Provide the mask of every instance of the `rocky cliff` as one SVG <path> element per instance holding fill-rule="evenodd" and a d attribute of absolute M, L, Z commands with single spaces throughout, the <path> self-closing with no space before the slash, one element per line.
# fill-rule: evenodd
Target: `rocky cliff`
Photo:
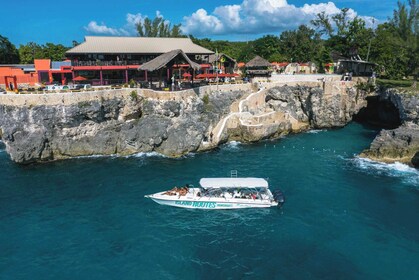
<path fill-rule="evenodd" d="M 396 161 L 406 163 L 419 168 L 419 95 L 417 92 L 396 90 L 397 89 L 390 89 L 379 92 L 378 99 L 379 102 L 386 104 L 390 103 L 395 107 L 398 113 L 397 117 L 401 124 L 398 128 L 389 130 L 382 130 L 372 143 L 369 149 L 363 152 L 360 156 L 371 158 L 371 159 L 391 163 Z"/>
<path fill-rule="evenodd" d="M 331 90 L 325 91 L 318 82 L 313 84 L 302 86 L 298 85 L 292 86 L 285 85 L 273 87 L 251 95 L 246 99 L 242 105 L 243 109 L 230 118 L 225 131 L 221 136 L 224 141 L 231 140 L 236 140 L 253 142 L 268 138 L 276 137 L 290 133 L 295 133 L 310 129 L 315 129 L 341 127 L 350 122 L 355 114 L 366 105 L 365 97 L 367 93 L 357 90 L 352 86 L 344 87 L 336 87 Z"/>
<path fill-rule="evenodd" d="M 308 86 L 276 86 L 272 88 L 252 92 L 251 87 L 247 85 L 220 87 L 220 91 L 211 91 L 211 88 L 172 93 L 162 92 L 158 93 L 145 90 L 127 90 L 72 94 L 0 96 L 0 135 L 12 160 L 19 163 L 26 163 L 55 160 L 79 156 L 116 154 L 121 155 L 155 151 L 164 155 L 175 157 L 188 153 L 212 148 L 228 140 L 255 141 L 262 139 L 276 137 L 283 134 L 314 128 L 340 127 L 346 125 L 359 110 L 366 105 L 365 94 L 356 90 L 349 84 L 324 91 L 321 82 Z"/>
<path fill-rule="evenodd" d="M 365 96 L 366 92 L 358 91 L 354 88 L 347 88 L 341 91 L 325 93 L 323 89 L 319 87 L 296 86 L 292 87 L 284 86 L 286 87 L 276 87 L 269 90 L 266 95 L 267 106 L 273 110 L 288 113 L 291 117 L 299 122 L 308 124 L 310 128 L 318 129 L 323 128 L 342 127 L 351 121 L 353 117 L 362 107 L 366 106 Z"/>
<path fill-rule="evenodd" d="M 85 93 L 73 98 L 64 95 L 45 96 L 43 100 L 40 96 L 11 96 L 17 99 L 0 100 L 0 134 L 13 161 L 20 163 L 25 163 L 54 160 L 78 156 L 119 154 L 126 155 L 141 152 L 149 152 L 154 151 L 169 156 L 176 157 L 198 149 L 211 123 L 216 121 L 229 111 L 230 104 L 245 93 L 241 91 L 233 91 L 226 94 L 209 95 L 205 103 L 197 94 L 181 93 L 175 95 L 167 93 L 157 97 L 146 97 L 142 91 L 120 91 L 122 92 L 92 93 Z"/>

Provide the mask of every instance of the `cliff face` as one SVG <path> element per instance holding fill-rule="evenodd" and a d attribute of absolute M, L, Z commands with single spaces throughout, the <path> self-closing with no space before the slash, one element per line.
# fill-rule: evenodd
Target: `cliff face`
<path fill-rule="evenodd" d="M 56 94 L 48 96 L 0 96 L 0 135 L 12 160 L 21 163 L 56 160 L 78 156 L 119 154 L 123 155 L 154 151 L 174 158 L 190 152 L 210 149 L 228 140 L 255 141 L 262 139 L 276 137 L 282 134 L 316 128 L 340 127 L 346 125 L 359 110 L 366 105 L 363 94 L 350 87 L 342 87 L 335 90 L 325 92 L 321 87 L 321 83 L 315 83 L 315 86 L 279 86 L 253 93 L 248 85 L 223 88 L 217 93 L 204 88 L 197 92 L 157 93 L 145 90 L 132 91 L 128 90 L 72 94 Z"/>
<path fill-rule="evenodd" d="M 240 102 L 237 110 L 232 113 L 220 123 L 215 129 L 216 141 L 224 142 L 230 140 L 237 140 L 247 142 L 253 142 L 269 138 L 273 138 L 293 132 L 295 133 L 311 129 L 342 127 L 352 120 L 353 115 L 366 105 L 365 92 L 359 91 L 353 88 L 353 84 L 337 82 L 331 82 L 326 87 L 321 83 L 316 82 L 293 86 L 285 85 L 269 85 L 271 88 L 252 93 Z"/>
<path fill-rule="evenodd" d="M 398 116 L 402 125 L 395 129 L 389 130 L 382 130 L 372 143 L 369 149 L 363 152 L 361 156 L 384 162 L 395 162 L 397 161 L 409 164 L 419 168 L 419 98 L 418 94 L 412 93 L 405 93 L 392 89 L 381 92 L 378 97 L 380 102 L 389 102 L 394 105 L 398 112 Z"/>
<path fill-rule="evenodd" d="M 308 124 L 310 128 L 318 129 L 323 128 L 340 127 L 344 126 L 352 120 L 353 115 L 357 113 L 360 109 L 366 105 L 364 92 L 359 92 L 353 88 L 346 88 L 343 92 L 339 91 L 325 93 L 323 89 L 319 87 L 293 86 L 295 87 L 278 87 L 270 89 L 266 95 L 267 106 L 273 110 L 286 113 L 299 122 Z"/>
<path fill-rule="evenodd" d="M 191 94 L 179 95 L 173 97 L 168 94 L 159 98 L 146 98 L 139 94 L 126 91 L 113 97 L 112 94 L 88 96 L 74 100 L 67 100 L 63 97 L 63 102 L 45 102 L 51 104 L 41 105 L 36 101 L 28 105 L 27 99 L 24 104 L 6 104 L 0 105 L 0 133 L 13 162 L 24 163 L 61 159 L 77 156 L 118 154 L 125 155 L 141 152 L 148 152 L 155 151 L 168 156 L 179 156 L 189 152 L 197 150 L 211 122 L 218 119 L 229 110 L 229 105 L 244 93 L 240 91 L 229 92 L 228 96 L 222 95 L 211 96 L 214 104 L 209 113 L 204 102 L 196 95 Z"/>

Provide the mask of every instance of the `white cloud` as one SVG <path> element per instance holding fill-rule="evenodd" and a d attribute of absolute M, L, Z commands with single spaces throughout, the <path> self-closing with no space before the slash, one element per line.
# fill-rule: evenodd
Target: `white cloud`
<path fill-rule="evenodd" d="M 208 32 L 212 34 L 216 34 L 224 32 L 225 26 L 224 28 L 224 23 L 222 23 L 220 19 L 213 15 L 208 15 L 206 10 L 200 9 L 194 13 L 190 16 L 184 18 L 184 22 L 182 25 L 184 30 L 192 30 L 196 29 L 197 30 L 201 29 L 205 32 Z M 190 33 L 192 32 L 187 32 Z"/>
<path fill-rule="evenodd" d="M 100 26 L 96 21 L 91 21 L 88 25 L 84 27 L 86 31 L 87 31 L 90 33 L 99 34 L 116 35 L 120 35 L 120 31 L 118 29 L 107 27 L 103 22 Z"/>
<path fill-rule="evenodd" d="M 140 13 L 134 14 L 128 13 L 126 16 L 126 22 L 124 26 L 120 28 L 115 28 L 106 26 L 105 23 L 98 24 L 96 21 L 92 21 L 86 26 L 84 28 L 87 32 L 93 34 L 97 34 L 117 36 L 137 36 L 137 27 L 136 27 L 139 22 L 143 23 L 146 16 L 144 16 Z M 156 11 L 156 17 L 164 18 L 160 11 Z M 169 23 L 169 20 L 165 20 L 166 23 Z"/>
<path fill-rule="evenodd" d="M 182 30 L 185 34 L 191 34 L 195 36 L 225 35 L 228 34 L 258 34 L 272 32 L 280 32 L 284 30 L 296 28 L 302 24 L 309 24 L 310 20 L 314 19 L 317 14 L 323 12 L 331 16 L 340 12 L 340 9 L 332 2 L 313 4 L 306 4 L 300 8 L 294 5 L 288 4 L 287 0 L 245 0 L 239 5 L 227 5 L 216 7 L 212 13 L 208 13 L 205 9 L 200 9 L 191 15 L 183 17 Z M 352 19 L 357 16 L 357 12 L 352 9 L 348 9 L 348 17 Z M 360 17 L 365 20 L 368 26 L 372 26 L 374 18 L 370 17 Z"/>
<path fill-rule="evenodd" d="M 328 2 L 316 4 L 306 4 L 301 7 L 289 4 L 287 0 L 242 0 L 242 3 L 238 5 L 224 5 L 216 7 L 211 13 L 204 9 L 199 9 L 190 15 L 183 18 L 182 27 L 183 34 L 191 34 L 195 36 L 229 35 L 240 34 L 250 34 L 279 33 L 285 30 L 294 29 L 303 24 L 309 24 L 312 19 L 319 13 L 324 12 L 330 16 L 334 15 L 340 12 L 340 8 L 337 7 L 334 2 Z M 137 36 L 136 23 L 143 22 L 146 17 L 139 13 L 135 14 L 127 13 L 125 20 L 125 24 L 121 27 L 109 27 L 104 23 L 98 24 L 97 21 L 91 21 L 84 29 L 91 34 L 97 34 L 117 36 Z M 372 17 L 361 16 L 369 27 L 375 26 L 379 21 Z M 348 9 L 348 17 L 352 19 L 357 16 L 357 12 L 352 9 Z M 156 11 L 156 17 L 164 18 L 160 11 Z M 170 23 L 166 19 L 165 22 Z"/>

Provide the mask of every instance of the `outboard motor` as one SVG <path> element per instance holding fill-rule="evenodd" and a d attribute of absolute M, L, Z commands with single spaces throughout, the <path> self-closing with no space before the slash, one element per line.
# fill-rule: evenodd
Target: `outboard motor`
<path fill-rule="evenodd" d="M 283 205 L 285 201 L 285 197 L 282 191 L 278 190 L 274 190 L 276 191 L 273 191 L 273 196 L 274 200 L 278 203 L 278 207 L 282 207 L 282 205 Z"/>

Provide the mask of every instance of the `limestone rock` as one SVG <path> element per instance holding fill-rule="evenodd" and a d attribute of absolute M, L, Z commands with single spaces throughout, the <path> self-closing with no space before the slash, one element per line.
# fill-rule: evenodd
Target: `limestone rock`
<path fill-rule="evenodd" d="M 63 96 L 63 101 L 50 105 L 38 102 L 34 105 L 26 105 L 26 101 L 20 105 L 0 104 L 0 125 L 1 137 L 12 160 L 24 164 L 33 162 L 54 160 L 78 156 L 95 155 L 109 155 L 114 154 L 127 155 L 135 153 L 156 151 L 169 156 L 180 156 L 186 153 L 196 151 L 203 138 L 212 122 L 221 118 L 224 113 L 229 111 L 229 107 L 243 92 L 220 93 L 211 97 L 211 108 L 206 109 L 200 96 L 186 95 L 181 98 L 154 98 L 146 98 L 140 95 L 133 99 L 128 91 L 119 96 L 114 96 L 113 92 L 101 94 L 70 96 L 70 100 L 66 102 Z M 42 100 L 41 96 L 21 96 L 24 98 Z M 57 96 L 47 97 L 53 100 Z"/>
<path fill-rule="evenodd" d="M 328 128 L 345 126 L 362 107 L 366 106 L 365 97 L 365 93 L 359 93 L 354 89 L 347 89 L 345 93 L 337 92 L 333 92 L 326 95 L 321 87 L 310 87 L 298 86 L 294 87 L 284 86 L 274 88 L 269 90 L 266 97 L 266 102 L 273 110 L 288 113 L 294 118 L 301 122 L 309 122 L 312 128 Z"/>
<path fill-rule="evenodd" d="M 405 163 L 411 164 L 413 158 L 419 151 L 419 126 L 412 124 L 408 125 L 404 125 L 394 130 L 382 130 L 372 143 L 369 149 L 364 152 L 363 155 L 369 157 L 369 158 L 386 162 L 393 162 L 397 161 Z"/>
<path fill-rule="evenodd" d="M 419 137 L 419 100 L 418 95 L 404 94 L 394 89 L 382 91 L 379 96 L 380 100 L 393 103 L 392 104 L 397 108 L 402 125 L 396 129 L 390 130 L 382 130 L 378 136 L 374 140 L 368 150 L 364 151 L 361 155 L 378 161 L 391 162 L 400 161 L 418 167 Z"/>

